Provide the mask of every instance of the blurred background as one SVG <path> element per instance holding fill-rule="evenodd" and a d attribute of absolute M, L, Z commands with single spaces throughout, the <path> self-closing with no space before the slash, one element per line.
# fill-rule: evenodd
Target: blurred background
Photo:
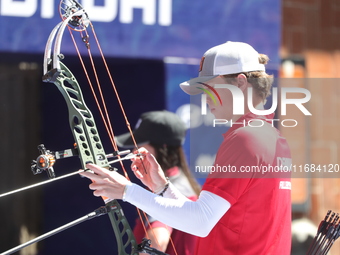
<path fill-rule="evenodd" d="M 274 86 L 306 87 L 313 96 L 307 106 L 313 116 L 292 115 L 288 118 L 298 119 L 299 125 L 293 129 L 278 127 L 285 134 L 292 151 L 294 165 L 314 164 L 324 166 L 339 164 L 340 128 L 339 84 L 340 72 L 340 1 L 336 0 L 197 0 L 193 2 L 174 0 L 81 0 L 82 4 L 89 14 L 131 126 L 135 125 L 141 112 L 166 109 L 177 113 L 190 125 L 190 115 L 201 111 L 190 106 L 190 97 L 180 90 L 179 83 L 197 76 L 201 56 L 209 48 L 227 41 L 242 41 L 251 44 L 258 52 L 266 54 L 271 58 L 266 71 L 279 78 Z M 74 142 L 68 122 L 68 112 L 64 99 L 54 84 L 41 82 L 44 50 L 49 34 L 60 19 L 58 8 L 60 2 L 51 0 L 0 0 L 0 148 L 0 194 L 47 179 L 47 174 L 33 175 L 30 169 L 31 161 L 39 155 L 37 146 L 43 143 L 51 152 L 71 148 Z M 0 253 L 44 233 L 85 215 L 103 204 L 101 199 L 93 197 L 88 187 L 89 182 L 76 176 L 0 199 Z M 304 171 L 293 178 L 292 196 L 293 226 L 292 254 L 306 254 L 310 242 L 316 233 L 317 226 L 329 210 L 340 212 L 340 186 L 339 171 L 316 176 Z M 22 250 L 16 254 L 86 254 L 115 253 L 117 249 L 114 235 L 108 217 L 104 216 L 84 223 Z M 81 85 L 86 103 L 94 115 L 106 152 L 111 153 L 113 149 L 106 134 L 71 38 L 66 30 L 62 43 L 61 51 L 65 56 L 64 62 L 73 73 Z M 89 37 L 97 70 L 105 95 L 114 132 L 118 134 L 127 132 L 126 124 L 110 86 L 94 38 Z M 184 146 L 191 165 L 209 164 L 213 159 L 221 138 L 220 134 L 210 134 L 201 137 L 199 153 L 190 152 L 190 146 L 199 146 L 191 141 L 189 132 Z M 77 157 L 56 161 L 55 171 L 58 176 L 78 170 L 81 166 Z M 128 204 L 120 203 L 132 227 L 137 214 L 135 208 Z M 84 44 L 78 43 L 86 65 L 90 64 Z M 340 254 L 339 240 L 332 246 L 331 255 Z M 191 123 L 190 129 L 206 126 L 208 122 Z M 199 182 L 204 183 L 204 176 L 196 176 Z"/>

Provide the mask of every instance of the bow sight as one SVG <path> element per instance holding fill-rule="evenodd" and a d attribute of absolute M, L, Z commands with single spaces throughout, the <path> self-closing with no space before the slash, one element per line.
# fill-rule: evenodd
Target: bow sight
<path fill-rule="evenodd" d="M 44 171 L 46 171 L 48 175 L 49 179 L 54 179 L 56 176 L 53 167 L 57 159 L 69 158 L 70 157 L 79 156 L 79 155 L 76 143 L 73 149 L 67 149 L 53 152 L 45 148 L 44 144 L 38 145 L 38 147 L 40 154 L 36 160 L 32 160 L 31 169 L 34 175 L 40 174 Z M 109 164 L 113 164 L 123 160 L 127 160 L 138 157 L 142 157 L 142 154 L 136 154 L 130 153 L 130 150 L 126 150 L 122 151 L 116 151 L 113 153 L 104 156 L 107 159 L 127 154 L 126 156 L 110 161 Z M 111 166 L 107 168 L 112 171 L 117 169 Z M 88 163 L 94 163 L 92 162 L 85 162 Z M 100 160 L 104 160 L 101 157 Z"/>
<path fill-rule="evenodd" d="M 57 159 L 66 158 L 75 156 L 79 156 L 79 154 L 77 150 L 75 145 L 75 149 L 69 149 L 53 152 L 45 148 L 44 144 L 42 144 L 37 147 L 40 153 L 40 154 L 37 158 L 37 159 L 32 161 L 31 165 L 31 169 L 34 175 L 42 173 L 44 171 L 46 171 L 48 175 L 49 179 L 51 179 L 55 178 L 55 173 L 53 167 Z"/>
<path fill-rule="evenodd" d="M 53 168 L 53 166 L 55 162 L 55 155 L 53 154 L 48 150 L 46 150 L 45 146 L 42 144 L 38 146 L 38 150 L 42 154 L 38 156 L 37 159 L 32 161 L 31 165 L 31 169 L 34 175 L 39 174 L 45 170 L 47 172 L 49 179 L 51 179 L 55 178 L 55 174 Z"/>

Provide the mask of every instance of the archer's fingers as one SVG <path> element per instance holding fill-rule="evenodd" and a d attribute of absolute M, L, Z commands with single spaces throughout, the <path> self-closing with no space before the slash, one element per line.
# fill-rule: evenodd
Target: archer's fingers
<path fill-rule="evenodd" d="M 84 172 L 79 172 L 80 175 L 92 180 L 96 179 L 97 178 L 99 177 L 95 174 L 91 172 L 87 171 L 82 171 Z"/>
<path fill-rule="evenodd" d="M 143 177 L 143 176 L 136 165 L 132 164 L 131 168 L 135 175 L 138 179 L 142 179 Z"/>
<path fill-rule="evenodd" d="M 94 196 L 101 197 L 108 197 L 117 199 L 121 199 L 123 195 L 123 191 L 118 191 L 114 189 L 113 190 L 111 185 L 98 185 L 95 183 L 93 183 L 89 185 L 91 190 L 95 190 L 93 192 Z"/>
<path fill-rule="evenodd" d="M 153 154 L 149 153 L 146 155 L 147 160 L 149 161 L 152 166 L 158 166 L 158 163 L 156 159 Z"/>
<path fill-rule="evenodd" d="M 103 189 L 104 185 L 103 184 L 99 184 L 94 182 L 90 184 L 89 187 L 91 190 L 99 190 Z"/>
<path fill-rule="evenodd" d="M 133 159 L 132 161 L 137 163 L 138 161 L 141 164 L 143 164 L 143 162 L 148 161 L 150 163 L 151 167 L 158 167 L 158 163 L 155 157 L 147 150 L 143 147 L 140 148 L 134 152 L 135 154 L 139 153 L 143 155 L 145 157 L 138 157 Z"/>
<path fill-rule="evenodd" d="M 142 163 L 139 159 L 138 161 L 133 161 L 131 164 L 131 169 L 134 171 L 140 169 L 142 167 Z"/>
<path fill-rule="evenodd" d="M 86 167 L 90 170 L 91 170 L 98 175 L 104 176 L 108 176 L 110 172 L 109 170 L 104 168 L 100 167 L 99 166 L 94 164 L 89 163 L 85 165 L 87 166 Z"/>
<path fill-rule="evenodd" d="M 104 196 L 104 191 L 101 189 L 99 189 L 91 188 L 92 184 L 90 185 L 89 185 L 91 190 L 94 190 L 93 193 L 94 196 L 99 197 Z"/>
<path fill-rule="evenodd" d="M 149 153 L 149 152 L 146 148 L 142 147 L 139 147 L 141 148 L 137 148 L 139 149 L 132 152 L 135 154 L 141 154 L 142 156 L 147 153 Z"/>
<path fill-rule="evenodd" d="M 105 171 L 107 169 L 102 169 L 96 166 L 97 168 L 90 166 L 90 168 L 88 163 L 87 166 L 88 168 L 94 172 L 88 171 L 84 171 L 79 173 L 80 175 L 92 180 L 93 181 L 97 181 L 97 182 L 103 179 L 104 178 L 108 178 L 110 174 Z M 95 166 L 94 164 L 93 166 Z"/>

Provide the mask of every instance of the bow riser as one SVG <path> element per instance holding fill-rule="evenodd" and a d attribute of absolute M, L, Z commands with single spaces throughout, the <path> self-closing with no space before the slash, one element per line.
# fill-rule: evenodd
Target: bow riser
<path fill-rule="evenodd" d="M 103 148 L 94 119 L 90 111 L 84 102 L 82 92 L 76 79 L 69 69 L 64 64 L 60 62 L 61 69 L 54 83 L 62 94 L 67 104 L 69 115 L 69 121 L 72 132 L 77 145 L 77 147 L 83 169 L 85 169 L 87 163 L 93 163 L 106 168 L 110 167 Z"/>
<path fill-rule="evenodd" d="M 77 145 L 79 155 L 83 168 L 86 169 L 86 164 L 91 162 L 100 166 L 108 168 L 110 167 L 98 133 L 94 119 L 91 112 L 87 107 L 84 101 L 81 89 L 76 79 L 69 69 L 61 62 L 59 62 L 61 70 L 59 71 L 54 70 L 54 75 L 56 78 L 54 83 L 62 94 L 67 104 L 69 115 L 69 121 L 72 132 Z M 114 200 L 106 200 L 106 205 L 110 206 L 112 210 L 108 213 L 116 238 L 119 255 L 139 255 L 137 251 L 138 247 L 131 228 L 118 201 Z M 130 249 L 130 253 L 126 252 Z"/>

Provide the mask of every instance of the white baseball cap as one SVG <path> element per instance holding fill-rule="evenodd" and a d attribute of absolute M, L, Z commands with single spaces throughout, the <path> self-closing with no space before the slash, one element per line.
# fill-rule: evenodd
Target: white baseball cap
<path fill-rule="evenodd" d="M 234 74 L 238 73 L 254 71 L 265 71 L 265 66 L 259 63 L 259 53 L 250 45 L 246 43 L 240 42 L 233 42 L 229 41 L 227 42 L 213 47 L 206 51 L 201 59 L 199 74 L 200 75 L 196 78 L 191 79 L 180 84 L 181 89 L 185 92 L 190 95 L 194 95 L 202 93 L 202 90 L 197 88 L 203 87 L 202 83 L 206 82 L 220 75 Z"/>

